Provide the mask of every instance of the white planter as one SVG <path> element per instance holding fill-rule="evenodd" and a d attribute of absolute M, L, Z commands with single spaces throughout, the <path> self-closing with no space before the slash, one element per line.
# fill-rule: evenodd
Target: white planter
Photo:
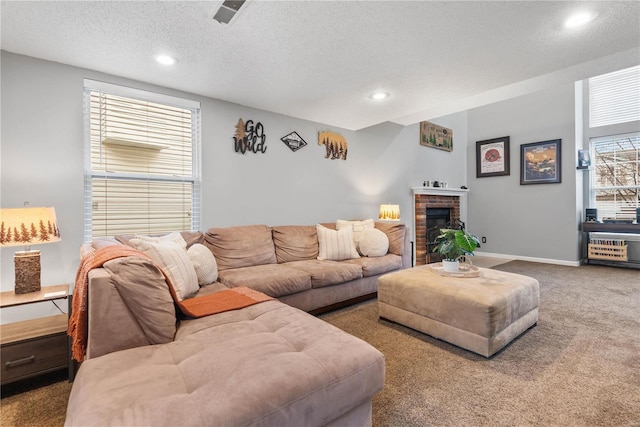
<path fill-rule="evenodd" d="M 459 270 L 459 261 L 442 260 L 442 263 L 444 271 L 451 272 L 458 272 Z"/>

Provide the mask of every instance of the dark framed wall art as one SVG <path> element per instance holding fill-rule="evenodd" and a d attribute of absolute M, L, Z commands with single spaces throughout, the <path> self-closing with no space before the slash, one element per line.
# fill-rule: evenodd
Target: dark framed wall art
<path fill-rule="evenodd" d="M 561 182 L 561 139 L 525 144 L 521 145 L 520 164 L 521 162 L 520 185 L 559 183 Z"/>
<path fill-rule="evenodd" d="M 486 177 L 510 175 L 510 136 L 497 138 L 476 142 L 476 178 Z"/>

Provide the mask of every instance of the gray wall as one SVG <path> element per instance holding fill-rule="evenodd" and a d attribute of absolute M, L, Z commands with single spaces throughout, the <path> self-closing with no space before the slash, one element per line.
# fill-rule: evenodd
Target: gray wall
<path fill-rule="evenodd" d="M 2 52 L 1 63 L 2 120 L 0 154 L 0 207 L 18 207 L 28 200 L 32 206 L 48 205 L 56 207 L 63 242 L 35 247 L 42 251 L 42 284 L 72 283 L 79 263 L 79 248 L 83 240 L 83 79 L 88 78 L 200 101 L 202 106 L 202 231 L 210 227 L 260 223 L 272 225 L 287 224 L 311 224 L 339 219 L 376 217 L 379 203 L 400 203 L 403 221 L 413 228 L 411 187 L 421 186 L 423 180 L 447 180 L 450 187 L 469 186 L 468 228 L 477 235 L 488 237 L 479 252 L 572 264 L 578 260 L 578 224 L 582 208 L 582 172 L 576 172 L 576 111 L 574 104 L 574 84 L 569 84 L 430 121 L 454 130 L 454 150 L 450 152 L 419 146 L 419 124 L 404 127 L 388 123 L 353 132 L 277 114 L 38 59 Z M 562 184 L 520 186 L 519 181 L 520 144 L 562 138 Z M 511 139 L 511 176 L 476 179 L 474 142 L 508 135 Z M 267 153 L 242 155 L 234 152 L 231 138 L 239 117 L 262 122 L 267 136 Z M 316 144 L 319 130 L 331 130 L 342 133 L 350 143 L 348 161 L 324 159 L 324 149 Z M 56 313 L 51 303 L 36 307 L 1 310 L 2 323 L 39 315 Z M 17 248 L 2 248 L 0 266 L 1 290 L 13 290 L 13 254 Z M 291 131 L 297 131 L 310 145 L 292 153 L 279 139 Z"/>
<path fill-rule="evenodd" d="M 576 166 L 577 151 L 575 133 L 574 84 L 569 84 L 475 109 L 468 111 L 468 134 L 467 161 L 469 188 L 469 229 L 479 236 L 487 236 L 487 243 L 482 245 L 481 252 L 564 261 L 574 264 L 578 259 L 578 211 L 581 207 L 582 194 L 577 199 L 576 190 L 577 173 Z M 562 183 L 556 184 L 520 185 L 520 145 L 561 138 L 562 168 Z M 510 136 L 510 176 L 476 178 L 475 151 L 475 141 Z"/>
<path fill-rule="evenodd" d="M 411 187 L 420 186 L 425 179 L 447 180 L 453 188 L 466 184 L 467 114 L 463 113 L 432 120 L 454 130 L 454 151 L 450 152 L 419 146 L 418 124 L 405 127 L 387 123 L 356 132 L 352 132 L 217 100 L 157 87 L 91 71 L 2 51 L 1 60 L 1 102 L 2 118 L 0 156 L 0 207 L 21 207 L 26 200 L 33 206 L 55 206 L 63 239 L 60 243 L 32 247 L 42 250 L 42 284 L 73 283 L 79 260 L 79 248 L 83 240 L 83 79 L 88 78 L 201 101 L 202 110 L 202 228 L 246 224 L 305 224 L 342 219 L 375 217 L 380 203 L 400 203 L 402 220 L 413 227 Z M 231 140 L 239 117 L 262 122 L 267 136 L 267 153 L 238 155 Z M 331 130 L 342 133 L 350 143 L 348 161 L 324 159 L 324 149 L 316 144 L 318 130 Z M 56 314 L 53 305 L 46 303 L 34 308 L 21 307 L 1 310 L 0 315 L 3 323 L 39 315 Z M 12 290 L 14 280 L 13 253 L 21 247 L 1 248 L 0 278 L 2 291 Z M 292 131 L 297 131 L 309 145 L 293 153 L 279 139 Z"/>

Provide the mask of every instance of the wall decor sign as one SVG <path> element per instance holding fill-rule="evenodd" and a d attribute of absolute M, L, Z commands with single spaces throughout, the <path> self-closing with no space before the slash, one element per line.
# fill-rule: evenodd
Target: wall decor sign
<path fill-rule="evenodd" d="M 294 152 L 303 147 L 307 145 L 307 144 L 301 136 L 294 131 L 280 139 Z"/>
<path fill-rule="evenodd" d="M 346 160 L 347 156 L 348 149 L 348 145 L 346 139 L 340 134 L 329 131 L 322 131 L 318 133 L 318 145 L 325 145 L 326 149 L 326 153 L 325 158 L 336 159 L 341 159 Z"/>
<path fill-rule="evenodd" d="M 561 183 L 561 139 L 547 141 L 525 144 L 521 145 L 521 150 L 520 161 L 521 165 L 520 182 L 521 185 L 532 184 L 538 184 Z"/>
<path fill-rule="evenodd" d="M 453 148 L 453 134 L 452 130 L 429 122 L 424 121 L 420 123 L 420 144 L 424 146 L 432 147 L 451 152 Z"/>
<path fill-rule="evenodd" d="M 264 126 L 259 122 L 255 123 L 251 120 L 249 120 L 245 123 L 241 117 L 236 126 L 236 131 L 233 139 L 234 141 L 235 151 L 244 154 L 248 151 L 255 153 L 262 152 L 260 153 L 265 153 L 267 148 L 265 144 L 266 136 L 264 133 Z"/>
<path fill-rule="evenodd" d="M 476 141 L 476 174 L 477 178 L 486 177 L 510 175 L 510 136 L 480 141 Z"/>

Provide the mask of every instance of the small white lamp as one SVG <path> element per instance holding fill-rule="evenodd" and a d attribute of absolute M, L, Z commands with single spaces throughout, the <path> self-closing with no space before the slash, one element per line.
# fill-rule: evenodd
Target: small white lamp
<path fill-rule="evenodd" d="M 40 278 L 41 267 L 39 250 L 30 250 L 29 245 L 43 244 L 57 242 L 61 240 L 54 207 L 26 207 L 18 208 L 0 209 L 0 247 L 17 246 L 25 246 L 25 251 L 17 251 L 14 256 L 15 272 L 15 294 L 21 294 L 38 291 L 41 289 Z"/>
<path fill-rule="evenodd" d="M 381 204 L 380 206 L 378 219 L 388 221 L 400 221 L 400 210 L 399 205 Z"/>

